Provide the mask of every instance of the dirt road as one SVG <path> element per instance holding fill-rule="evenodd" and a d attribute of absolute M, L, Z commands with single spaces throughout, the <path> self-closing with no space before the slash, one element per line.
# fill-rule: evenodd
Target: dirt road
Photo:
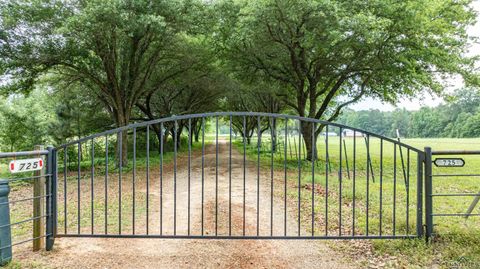
<path fill-rule="evenodd" d="M 126 239 L 58 238 L 53 252 L 40 252 L 33 254 L 27 250 L 19 250 L 15 255 L 23 266 L 54 268 L 351 268 L 338 254 L 329 249 L 323 241 L 295 240 L 256 240 L 178 239 Z M 216 168 L 216 151 L 214 146 L 209 146 L 203 159 L 204 167 L 203 204 L 202 200 L 202 157 L 198 155 L 192 158 L 190 174 L 190 191 L 188 181 L 188 170 L 183 158 L 176 173 L 176 187 L 173 183 L 173 171 L 165 171 L 162 186 L 162 227 L 164 234 L 173 234 L 174 220 L 174 201 L 173 188 L 176 188 L 176 214 L 175 225 L 177 234 L 188 234 L 188 197 L 190 193 L 190 233 L 197 235 L 202 234 L 202 207 L 203 209 L 203 235 L 228 235 L 230 231 L 230 222 L 232 235 L 251 235 L 263 235 L 284 235 L 285 209 L 282 197 L 275 196 L 272 204 L 271 193 L 284 186 L 279 177 L 272 182 L 269 169 L 260 171 L 260 180 L 257 182 L 257 166 L 255 162 L 247 162 L 245 169 L 245 197 L 244 194 L 244 174 L 243 155 L 233 149 L 231 167 L 231 185 L 229 169 L 229 147 L 225 141 L 221 141 L 218 151 L 218 172 Z M 287 206 L 287 235 L 297 235 L 298 231 L 294 204 Z M 158 233 L 160 222 L 160 206 L 151 206 L 149 222 L 150 232 Z M 160 205 L 160 193 L 152 191 L 149 202 L 153 205 Z M 145 233 L 145 223 L 137 222 L 137 233 Z M 160 182 L 153 180 L 150 185 L 151 190 L 160 190 Z M 229 202 L 231 186 L 231 205 Z M 230 221 L 229 209 L 232 208 Z M 302 227 L 301 234 L 306 234 Z M 151 178 L 157 178 L 154 173 Z M 257 212 L 257 198 L 259 207 Z"/>

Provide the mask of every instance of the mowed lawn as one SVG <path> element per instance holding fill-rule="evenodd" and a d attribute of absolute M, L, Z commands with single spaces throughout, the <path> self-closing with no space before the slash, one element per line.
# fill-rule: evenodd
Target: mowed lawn
<path fill-rule="evenodd" d="M 303 143 L 300 150 L 298 135 L 289 136 L 285 149 L 285 139 L 279 135 L 277 149 L 272 159 L 270 137 L 264 134 L 260 151 L 260 160 L 263 171 L 270 171 L 272 160 L 276 182 L 283 182 L 284 168 L 287 167 L 288 197 L 292 208 L 296 208 L 300 197 L 300 217 L 302 227 L 315 236 L 390 236 L 416 235 L 417 193 L 417 152 L 372 137 L 367 141 L 362 137 L 341 139 L 337 136 L 328 138 L 328 163 L 325 137 L 318 137 L 318 160 L 314 164 L 304 159 L 305 150 Z M 412 268 L 438 265 L 442 267 L 478 268 L 480 264 L 480 217 L 466 219 L 461 217 L 435 217 L 434 221 L 436 234 L 432 244 L 426 244 L 423 238 L 417 239 L 369 240 L 367 253 L 352 250 L 352 245 L 356 246 L 356 242 L 347 241 L 333 242 L 332 247 L 337 248 L 358 262 L 367 263 L 367 259 L 385 261 L 386 266 Z M 435 177 L 433 183 L 434 193 L 480 193 L 479 177 L 459 177 Z M 433 139 L 402 139 L 402 142 L 421 150 L 428 145 L 434 150 L 460 149 L 465 150 L 480 149 L 479 139 Z M 434 197 L 434 213 L 465 213 L 474 197 Z M 480 174 L 480 156 L 463 156 L 467 164 L 462 168 L 434 168 L 433 174 Z M 19 221 L 31 214 L 31 203 L 12 206 L 12 222 Z M 28 197 L 32 186 L 27 182 L 17 182 L 12 185 L 13 192 L 19 195 L 16 199 Z M 257 161 L 258 156 L 257 137 L 253 136 L 251 145 L 245 145 L 247 158 L 251 161 Z M 28 222 L 12 230 L 14 238 L 28 238 L 32 226 Z M 93 204 L 94 210 L 99 209 L 100 214 L 94 213 L 95 223 L 99 230 L 103 229 L 102 199 Z M 69 230 L 76 231 L 76 210 L 74 202 L 69 209 Z M 81 175 L 86 187 L 89 183 L 89 159 L 80 165 L 84 170 Z M 110 212 L 115 213 L 118 198 L 115 194 L 117 186 L 112 185 Z M 140 194 L 135 198 L 138 202 L 136 214 L 143 215 L 145 210 L 144 203 L 145 198 Z M 137 161 L 137 172 L 143 174 L 146 164 L 144 154 L 139 154 Z M 88 208 L 82 212 L 81 226 L 88 230 L 90 212 Z M 95 160 L 96 175 L 102 176 L 102 159 Z M 108 221 L 108 230 L 114 232 L 118 224 L 115 217 Z M 233 143 L 236 149 L 243 154 L 244 145 L 238 137 Z M 74 170 L 66 178 L 74 188 L 77 177 Z M 151 164 L 157 165 L 159 161 L 157 154 L 151 150 Z M 164 161 L 166 165 L 171 164 L 173 154 L 166 154 Z M 130 204 L 133 198 L 124 194 L 124 205 Z M 215 143 L 213 135 L 207 134 L 207 144 Z M 197 144 L 192 147 L 198 154 L 201 145 Z M 276 188 L 275 195 L 282 197 L 283 193 Z M 124 225 L 131 226 L 130 219 L 126 217 Z M 0 168 L 3 173 L 6 169 L 5 161 Z M 59 217 L 59 227 L 63 227 L 64 221 Z M 63 209 L 59 205 L 59 215 L 63 217 Z M 124 179 L 124 184 L 129 184 L 129 177 Z M 125 207 L 125 214 L 130 215 L 129 209 Z M 370 155 L 371 167 L 368 161 L 367 151 Z M 131 167 L 126 167 L 125 172 L 131 172 Z M 479 213 L 480 204 L 473 212 Z M 112 179 L 116 175 L 112 166 Z M 180 154 L 185 156 L 185 146 Z M 224 140 L 229 136 L 219 137 Z"/>

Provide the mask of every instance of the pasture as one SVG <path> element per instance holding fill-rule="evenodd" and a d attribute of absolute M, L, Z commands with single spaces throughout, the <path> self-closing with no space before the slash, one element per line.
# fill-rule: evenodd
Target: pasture
<path fill-rule="evenodd" d="M 343 224 L 348 228 L 341 232 L 351 233 L 354 225 L 357 233 L 365 234 L 367 230 L 366 209 L 369 211 L 369 234 L 380 234 L 380 200 L 382 200 L 382 212 L 385 229 L 392 229 L 394 220 L 393 209 L 396 215 L 409 214 L 411 219 L 415 217 L 415 201 L 407 208 L 394 208 L 393 193 L 397 189 L 396 204 L 404 205 L 409 192 L 410 200 L 414 200 L 417 187 L 416 182 L 416 153 L 403 150 L 404 163 L 411 162 L 411 169 L 405 173 L 410 182 L 406 190 L 399 149 L 393 147 L 380 149 L 379 139 L 370 139 L 370 147 L 369 151 L 372 162 L 373 173 L 369 172 L 369 183 L 367 183 L 367 148 L 364 137 L 347 137 L 344 144 L 340 137 L 328 137 L 331 166 L 337 168 L 330 171 L 325 165 L 325 137 L 320 138 L 317 142 L 320 159 L 313 174 L 311 162 L 301 161 L 301 183 L 303 188 L 308 184 L 312 184 L 312 174 L 314 175 L 314 183 L 325 190 L 327 174 L 330 179 L 328 183 L 332 192 L 339 194 L 339 169 L 340 151 L 342 151 L 342 212 Z M 438 265 L 442 267 L 478 268 L 480 248 L 477 243 L 479 234 L 478 217 L 473 216 L 468 218 L 460 217 L 434 217 L 434 229 L 435 235 L 432 244 L 425 244 L 424 238 L 409 240 L 372 240 L 370 246 L 360 251 L 352 251 L 351 242 L 332 243 L 356 260 L 365 253 L 371 253 L 362 259 L 366 264 L 369 258 L 372 265 L 380 261 L 370 256 L 379 256 L 382 264 L 390 264 L 394 267 L 403 266 L 410 268 Z M 464 193 L 477 194 L 480 190 L 478 176 L 433 177 L 433 194 L 447 194 Z M 435 150 L 462 150 L 477 149 L 480 145 L 479 139 L 423 138 L 421 139 L 401 139 L 403 143 L 422 150 L 428 146 Z M 465 213 L 475 197 L 451 197 L 433 197 L 433 213 L 450 214 Z M 433 174 L 454 175 L 465 173 L 475 175 L 480 175 L 480 156 L 464 156 L 466 166 L 459 168 L 442 168 L 433 166 Z M 310 210 L 313 196 L 317 206 L 315 210 L 316 214 L 324 214 L 325 196 L 317 195 L 312 196 L 308 190 L 303 190 L 302 205 L 305 212 Z M 304 147 L 300 150 L 287 143 L 287 166 L 289 170 L 298 170 L 297 153 L 306 151 Z M 336 212 L 329 216 L 330 223 L 338 222 L 340 214 L 337 198 L 329 201 L 329 212 Z M 267 149 L 271 144 L 267 141 L 262 145 L 261 160 L 264 166 L 268 166 L 271 161 L 271 156 Z M 275 169 L 283 169 L 285 153 L 282 148 L 274 158 Z M 406 218 L 396 218 L 401 220 L 396 225 L 402 233 L 415 228 L 412 223 L 405 223 Z M 246 148 L 250 159 L 257 159 L 258 148 L 254 145 Z M 353 202 L 354 196 L 356 201 L 355 209 L 360 218 L 353 220 Z M 355 174 L 353 168 L 353 149 L 354 139 L 356 146 Z M 311 214 L 305 214 L 304 223 L 309 226 Z M 289 176 L 290 181 L 298 181 L 298 175 Z M 480 211 L 478 204 L 472 213 L 477 215 Z M 289 193 L 295 200 L 298 196 L 298 192 Z M 319 227 L 314 232 L 325 232 L 325 228 Z M 243 146 L 241 142 L 237 142 L 237 146 L 240 151 Z M 353 179 L 356 173 L 355 184 L 355 192 L 353 192 Z M 383 157 L 383 169 L 381 169 L 380 153 Z M 347 159 L 349 163 L 350 177 L 347 171 Z M 338 233 L 336 226 L 331 232 Z M 379 183 L 381 173 L 383 184 Z M 368 196 L 369 209 L 366 206 Z M 383 191 L 381 198 L 380 187 Z"/>

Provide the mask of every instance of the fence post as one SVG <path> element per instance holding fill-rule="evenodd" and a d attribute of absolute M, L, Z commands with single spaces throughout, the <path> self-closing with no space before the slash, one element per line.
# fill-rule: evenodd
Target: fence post
<path fill-rule="evenodd" d="M 423 183 L 424 164 L 425 156 L 423 152 L 419 152 L 418 154 L 417 152 L 417 221 L 417 228 L 416 226 L 417 232 L 417 236 L 421 238 L 424 234 L 423 221 L 423 187 L 424 181 Z"/>
<path fill-rule="evenodd" d="M 45 176 L 44 169 L 34 172 L 34 176 L 33 197 L 39 197 L 34 199 L 33 200 L 33 238 L 37 238 L 32 241 L 33 245 L 33 251 L 37 251 L 43 248 L 45 240 L 43 236 L 45 229 L 45 222 L 43 216 L 44 216 L 45 208 L 44 198 L 45 194 Z M 44 146 L 38 145 L 34 147 L 34 151 L 39 151 L 44 150 Z"/>
<path fill-rule="evenodd" d="M 432 188 L 432 152 L 430 147 L 425 147 L 425 215 L 426 229 L 425 234 L 427 242 L 430 240 L 433 233 L 433 217 Z"/>
<path fill-rule="evenodd" d="M 0 266 L 4 265 L 11 261 L 12 257 L 11 238 L 11 234 L 10 217 L 8 196 L 10 191 L 9 185 L 7 180 L 0 179 Z"/>
<path fill-rule="evenodd" d="M 48 150 L 47 161 L 47 169 L 48 179 L 46 185 L 46 189 L 47 193 L 46 200 L 47 205 L 46 210 L 47 210 L 46 215 L 46 250 L 49 251 L 53 249 L 54 241 L 54 237 L 56 233 L 56 216 L 57 212 L 56 207 L 56 200 L 57 172 L 56 163 L 57 165 L 56 156 L 57 158 L 56 150 L 50 146 L 46 149 Z"/>

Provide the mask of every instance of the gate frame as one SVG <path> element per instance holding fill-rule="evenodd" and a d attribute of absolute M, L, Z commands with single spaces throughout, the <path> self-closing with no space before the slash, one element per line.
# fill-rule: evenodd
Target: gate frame
<path fill-rule="evenodd" d="M 417 205 L 416 212 L 416 231 L 410 235 L 403 236 L 389 235 L 369 235 L 365 236 L 361 235 L 355 235 L 353 239 L 383 239 L 406 238 L 418 238 L 432 235 L 423 229 L 424 205 L 424 192 L 423 187 L 425 187 L 425 194 L 431 189 L 428 180 L 428 158 L 423 150 L 421 150 L 392 138 L 387 137 L 360 129 L 336 123 L 315 119 L 291 115 L 257 112 L 214 112 L 210 113 L 206 113 L 183 115 L 168 117 L 144 122 L 136 123 L 102 132 L 81 138 L 77 140 L 69 142 L 54 148 L 49 148 L 49 159 L 50 157 L 54 166 L 49 168 L 52 173 L 49 191 L 52 195 L 53 202 L 50 209 L 53 214 L 47 221 L 47 230 L 52 231 L 52 235 L 48 238 L 47 251 L 53 248 L 55 237 L 82 237 L 127 238 L 191 238 L 224 239 L 351 239 L 345 236 L 337 236 L 331 235 L 323 237 L 319 236 L 312 237 L 298 236 L 242 236 L 238 237 L 232 236 L 208 236 L 176 235 L 172 236 L 148 234 L 147 235 L 99 234 L 62 234 L 57 233 L 57 174 L 58 172 L 57 155 L 58 150 L 64 150 L 68 147 L 87 142 L 96 138 L 120 133 L 131 129 L 135 130 L 140 127 L 146 127 L 156 124 L 162 124 L 165 122 L 175 122 L 195 118 L 205 119 L 209 117 L 213 118 L 218 117 L 238 117 L 261 117 L 274 118 L 307 122 L 314 124 L 325 124 L 328 131 L 328 126 L 360 132 L 368 136 L 375 137 L 379 139 L 410 150 L 417 154 L 417 190 L 416 201 Z M 431 213 L 431 205 L 426 194 L 425 199 L 425 214 Z M 430 221 L 426 220 L 427 226 L 431 225 Z"/>

